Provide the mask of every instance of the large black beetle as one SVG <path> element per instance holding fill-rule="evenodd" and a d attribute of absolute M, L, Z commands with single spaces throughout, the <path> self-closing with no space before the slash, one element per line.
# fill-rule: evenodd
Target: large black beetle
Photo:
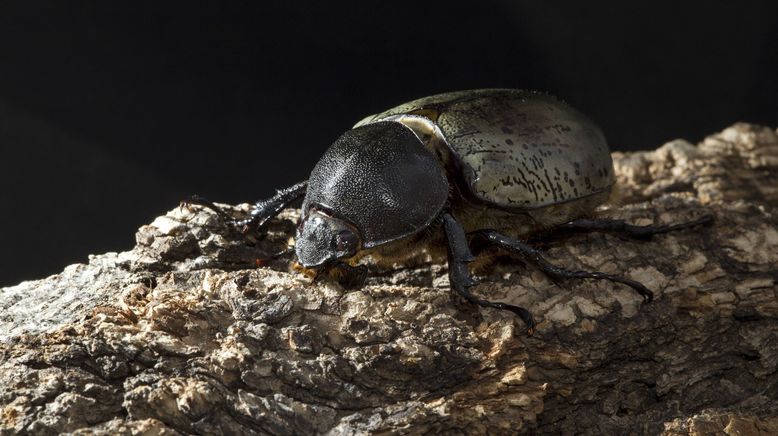
<path fill-rule="evenodd" d="M 422 252 L 435 257 L 447 257 L 451 288 L 474 304 L 513 311 L 524 320 L 531 334 L 536 323 L 528 310 L 517 306 L 480 299 L 469 292 L 474 283 L 467 266 L 474 258 L 467 243 L 474 238 L 520 255 L 553 277 L 606 279 L 632 287 L 648 302 L 654 295 L 644 284 L 618 276 L 594 271 L 572 271 L 550 264 L 538 250 L 517 239 L 540 230 L 556 227 L 619 231 L 639 237 L 684 228 L 711 221 L 710 215 L 688 223 L 665 226 L 633 226 L 617 220 L 580 220 L 609 198 L 615 179 L 610 152 L 600 128 L 579 112 L 554 97 L 536 92 L 506 89 L 487 89 L 446 93 L 412 101 L 364 119 L 334 142 L 314 168 L 308 180 L 281 191 L 273 198 L 256 204 L 247 220 L 233 220 L 211 202 L 197 197 L 190 201 L 214 209 L 234 227 L 258 229 L 294 201 L 304 196 L 294 251 L 304 268 L 323 269 L 338 267 L 354 272 L 358 261 L 368 255 L 375 260 L 400 260 Z"/>

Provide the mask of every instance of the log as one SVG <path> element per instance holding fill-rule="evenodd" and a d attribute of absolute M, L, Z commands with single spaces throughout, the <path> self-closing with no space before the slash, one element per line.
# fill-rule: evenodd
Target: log
<path fill-rule="evenodd" d="M 478 273 L 481 284 L 473 289 L 480 296 L 530 308 L 540 325 L 530 338 L 521 322 L 508 312 L 474 307 L 450 292 L 445 266 L 426 263 L 372 269 L 367 285 L 352 290 L 290 270 L 290 258 L 269 258 L 289 245 L 298 211 L 288 210 L 270 225 L 266 237 L 244 239 L 225 231 L 212 211 L 179 207 L 139 228 L 133 250 L 90 256 L 88 263 L 69 266 L 60 274 L 0 290 L 0 434 L 384 434 L 464 433 L 469 434 L 778 434 L 778 134 L 770 128 L 738 123 L 696 145 L 678 139 L 649 152 L 613 153 L 621 201 L 603 208 L 597 213 L 639 224 L 683 222 L 712 212 L 715 223 L 638 241 L 610 233 L 548 234 L 537 239 L 551 261 L 569 268 L 601 270 L 639 280 L 653 290 L 657 298 L 649 304 L 623 285 L 597 280 L 555 282 L 530 266 L 505 257 Z M 236 214 L 247 213 L 248 204 L 232 208 Z"/>

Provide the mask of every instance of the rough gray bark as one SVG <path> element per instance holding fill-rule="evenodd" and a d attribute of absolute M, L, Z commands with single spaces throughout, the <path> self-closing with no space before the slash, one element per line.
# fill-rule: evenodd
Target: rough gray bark
<path fill-rule="evenodd" d="M 534 337 L 525 337 L 522 324 L 509 313 L 472 307 L 450 293 L 444 266 L 432 265 L 373 272 L 367 287 L 348 291 L 334 284 L 312 282 L 279 259 L 257 268 L 256 260 L 284 248 L 293 229 L 294 210 L 272 223 L 268 237 L 251 246 L 222 232 L 212 212 L 178 208 L 139 229 L 133 251 L 92 256 L 88 264 L 68 266 L 62 274 L 0 290 L 0 434 L 110 433 L 145 434 L 208 433 L 306 434 L 425 433 L 430 432 L 512 434 L 521 431 L 536 433 L 645 434 L 778 434 L 778 134 L 769 128 L 737 124 L 695 146 L 679 139 L 651 152 L 614 155 L 623 199 L 620 206 L 603 209 L 602 214 L 639 224 L 680 222 L 711 212 L 717 216 L 715 225 L 636 241 L 597 232 L 544 241 L 548 257 L 558 264 L 622 274 L 648 284 L 658 296 L 654 303 L 645 306 L 631 289 L 601 281 L 572 281 L 556 284 L 530 267 L 505 261 L 482 273 L 478 294 L 530 308 L 540 323 Z"/>

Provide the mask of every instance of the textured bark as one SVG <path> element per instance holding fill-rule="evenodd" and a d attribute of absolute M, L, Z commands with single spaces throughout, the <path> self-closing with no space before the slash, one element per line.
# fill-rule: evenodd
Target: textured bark
<path fill-rule="evenodd" d="M 640 224 L 681 222 L 713 212 L 716 224 L 638 241 L 610 234 L 584 233 L 541 239 L 549 259 L 566 267 L 596 269 L 637 279 L 655 290 L 656 301 L 646 306 L 632 289 L 602 281 L 553 282 L 530 266 L 503 260 L 481 274 L 477 294 L 529 308 L 540 323 L 534 337 L 525 337 L 522 323 L 509 313 L 469 306 L 449 291 L 445 265 L 424 265 L 372 272 L 367 286 L 353 291 L 291 271 L 285 260 L 256 261 L 284 248 L 293 232 L 295 211 L 290 210 L 271 224 L 267 237 L 251 245 L 222 231 L 214 214 L 203 210 L 175 209 L 138 230 L 136 247 L 129 252 L 98 255 L 55 276 L 0 290 L 0 434 L 110 433 L 147 434 L 208 433 L 306 434 L 423 433 L 430 432 L 512 434 L 518 432 L 614 434 L 778 434 L 778 134 L 769 128 L 738 124 L 695 145 L 678 139 L 654 151 L 613 155 L 622 196 L 621 205 L 604 208 L 600 214 Z"/>

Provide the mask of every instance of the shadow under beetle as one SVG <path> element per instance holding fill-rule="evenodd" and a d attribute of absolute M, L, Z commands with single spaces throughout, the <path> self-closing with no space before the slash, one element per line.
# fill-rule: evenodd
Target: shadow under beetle
<path fill-rule="evenodd" d="M 301 266 L 318 270 L 340 268 L 364 279 L 366 268 L 355 264 L 366 255 L 377 261 L 398 261 L 423 251 L 434 257 L 447 257 L 451 288 L 473 304 L 512 311 L 524 321 L 531 335 L 536 323 L 526 308 L 478 298 L 469 291 L 474 284 L 467 267 L 474 258 L 468 244 L 476 239 L 523 257 L 553 278 L 585 278 L 604 279 L 630 286 L 649 303 L 654 294 L 640 282 L 596 271 L 572 271 L 550 264 L 539 251 L 516 238 L 553 227 L 581 230 L 618 231 L 630 236 L 643 237 L 712 222 L 712 215 L 677 225 L 633 226 L 620 220 L 580 219 L 608 199 L 615 180 L 610 150 L 600 129 L 581 113 L 550 95 L 529 91 L 505 89 L 486 89 L 447 93 L 418 99 L 363 119 L 334 142 L 317 163 L 308 180 L 279 191 L 273 198 L 255 203 L 247 220 L 236 220 L 209 201 L 195 196 L 187 202 L 214 209 L 229 226 L 245 230 L 259 229 L 297 199 L 304 197 L 294 248 Z"/>

